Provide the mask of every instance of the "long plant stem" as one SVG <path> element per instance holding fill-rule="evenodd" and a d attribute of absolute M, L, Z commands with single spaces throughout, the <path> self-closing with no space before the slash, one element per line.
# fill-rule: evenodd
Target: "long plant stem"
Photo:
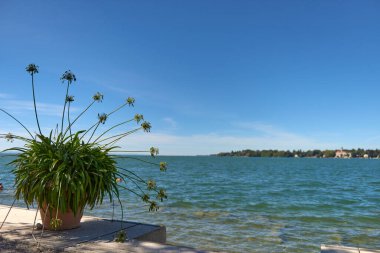
<path fill-rule="evenodd" d="M 56 215 L 55 219 L 57 222 L 58 218 L 58 214 L 60 209 L 59 210 L 60 206 L 61 192 L 62 187 L 62 183 L 60 183 L 59 188 L 60 186 L 58 194 L 58 202 L 56 210 Z M 58 225 L 57 224 L 56 222 L 54 226 Z M 57 228 L 56 226 L 55 229 Z"/>
<path fill-rule="evenodd" d="M 105 131 L 98 137 L 93 141 L 95 142 L 100 139 L 103 135 L 112 130 L 115 129 L 115 128 L 127 123 L 132 121 L 135 119 L 132 119 L 125 121 L 118 124 L 112 127 Z"/>
<path fill-rule="evenodd" d="M 71 126 L 70 119 L 70 107 L 71 103 L 69 103 L 68 106 L 68 111 L 67 115 L 68 119 L 68 125 Z M 72 130 L 70 126 L 69 128 L 70 133 L 70 137 L 72 135 L 72 131 L 70 130 Z"/>
<path fill-rule="evenodd" d="M 32 140 L 25 137 L 14 135 L 12 135 L 12 138 L 18 140 L 20 140 L 26 142 L 31 142 Z M 0 138 L 7 138 L 5 137 L 9 134 L 0 134 Z"/>
<path fill-rule="evenodd" d="M 16 199 L 17 198 L 15 198 L 12 204 L 7 213 L 7 214 L 4 219 L 0 227 L 0 230 L 2 228 L 9 214 L 15 203 Z"/>
<path fill-rule="evenodd" d="M 111 112 L 107 114 L 106 113 L 107 118 L 111 115 L 119 110 L 124 107 L 127 103 L 125 103 L 123 104 Z M 87 130 L 81 137 L 81 139 L 84 138 L 84 137 L 89 131 L 95 127 L 97 127 L 97 124 L 101 123 L 99 121 L 94 124 L 88 129 Z"/>
<path fill-rule="evenodd" d="M 128 104 L 126 103 L 123 104 L 117 108 L 113 111 L 107 114 L 107 116 L 109 116 L 118 111 L 122 108 Z"/>
<path fill-rule="evenodd" d="M 34 232 L 36 224 L 36 220 L 39 209 L 39 206 L 37 206 L 37 208 L 35 216 L 33 225 L 32 230 L 32 235 L 33 239 L 37 242 L 37 245 L 39 245 L 39 242 L 36 238 L 34 234 Z"/>
<path fill-rule="evenodd" d="M 100 121 L 99 121 L 92 133 L 87 143 L 88 143 L 92 140 L 91 139 L 95 133 L 100 124 Z"/>
<path fill-rule="evenodd" d="M 141 128 L 138 128 L 131 130 L 130 131 L 119 134 L 104 138 L 104 139 L 98 141 L 98 143 L 103 142 L 107 140 L 122 136 L 122 137 L 126 137 L 125 136 L 133 133 L 141 129 L 143 127 L 139 127 Z"/>
<path fill-rule="evenodd" d="M 125 177 L 131 181 L 140 191 L 142 194 L 146 194 L 145 193 L 141 187 L 135 180 L 136 180 L 138 179 L 129 176 L 123 173 L 118 172 L 120 173 L 118 174 L 121 178 L 122 176 L 124 181 L 125 181 L 124 177 Z"/>
<path fill-rule="evenodd" d="M 74 120 L 73 123 L 72 121 L 70 125 L 69 123 L 69 125 L 66 129 L 63 135 L 64 137 L 69 130 L 71 131 L 71 128 L 74 123 L 90 108 L 95 102 L 94 100 L 93 103 L 92 101 L 88 107 L 87 105 L 87 108 L 80 113 Z"/>
<path fill-rule="evenodd" d="M 137 192 L 126 187 L 121 185 L 119 185 L 119 187 L 132 193 L 141 198 L 144 196 L 137 193 Z M 149 203 L 152 203 L 152 201 L 148 200 Z"/>
<path fill-rule="evenodd" d="M 145 180 L 143 179 L 135 173 L 129 170 L 122 167 L 119 167 L 118 165 L 117 169 L 119 170 L 118 173 L 120 173 L 120 174 L 125 176 L 128 177 L 132 178 L 133 177 L 126 175 L 128 174 L 124 174 L 126 173 L 133 174 L 131 175 L 136 176 L 133 179 L 145 184 L 146 184 Z M 125 172 L 121 172 L 120 170 L 124 171 Z"/>
<path fill-rule="evenodd" d="M 147 182 L 135 173 L 127 169 L 121 167 L 117 167 L 119 171 L 118 172 L 118 174 L 122 175 L 122 176 L 127 178 L 135 184 L 141 189 L 137 184 L 136 181 L 137 181 L 146 185 L 148 185 Z M 155 189 L 153 189 L 156 193 L 160 193 L 159 192 L 156 187 Z M 126 174 L 127 173 L 132 174 L 134 177 L 131 176 Z M 121 172 L 120 170 L 124 171 L 125 172 Z M 147 161 L 139 160 L 145 162 Z M 156 164 L 150 163 L 154 165 Z"/>
<path fill-rule="evenodd" d="M 124 156 L 118 156 L 118 158 L 123 159 L 132 159 L 140 161 L 148 164 L 155 165 L 159 165 L 159 164 L 147 161 L 136 157 Z"/>
<path fill-rule="evenodd" d="M 118 200 L 118 201 L 120 205 L 121 209 L 121 216 L 122 214 L 121 221 L 121 231 L 123 229 L 123 225 L 124 213 L 123 206 L 121 201 L 119 197 Z"/>
<path fill-rule="evenodd" d="M 135 191 L 124 186 L 120 185 L 119 186 L 119 187 L 132 193 L 136 195 L 137 196 L 142 198 L 144 196 L 142 195 L 141 195 Z"/>
<path fill-rule="evenodd" d="M 31 133 L 22 123 L 9 113 L 4 110 L 0 108 L 0 112 L 1 111 L 9 116 L 21 125 L 29 134 L 34 141 L 35 139 Z"/>
<path fill-rule="evenodd" d="M 42 135 L 42 134 L 39 122 L 36 106 L 35 94 L 34 83 L 34 75 L 32 72 L 31 77 L 32 75 L 32 89 L 33 97 L 34 107 L 36 120 L 40 135 Z"/>
<path fill-rule="evenodd" d="M 84 138 L 85 135 L 99 123 L 99 121 L 94 124 L 84 132 L 84 133 L 80 138 L 80 140 Z"/>
<path fill-rule="evenodd" d="M 47 213 L 49 210 L 50 203 L 49 205 L 48 203 L 46 210 L 45 209 L 45 214 L 43 219 L 42 222 L 43 226 L 42 227 L 41 234 L 40 236 L 42 237 L 44 231 L 45 225 L 47 214 Z M 43 211 L 43 207 L 41 207 L 42 209 Z"/>
<path fill-rule="evenodd" d="M 114 135 L 109 137 L 107 137 L 97 142 L 99 143 L 110 139 L 125 135 L 125 133 L 121 133 L 121 134 Z"/>
<path fill-rule="evenodd" d="M 146 150 L 134 151 L 136 150 L 131 151 L 125 150 L 112 150 L 108 152 L 111 153 L 148 153 L 151 151 Z"/>
<path fill-rule="evenodd" d="M 126 174 L 126 173 L 119 171 L 122 170 L 126 172 L 128 172 L 128 171 L 124 169 L 118 168 L 118 172 L 116 174 L 118 177 L 122 179 L 122 181 L 126 182 L 125 178 L 126 179 L 127 179 L 131 181 L 135 181 L 134 183 L 140 182 L 138 183 L 144 183 L 145 185 L 145 181 L 142 180 L 138 178 L 136 178 Z"/>
<path fill-rule="evenodd" d="M 113 222 L 114 220 L 114 216 L 115 204 L 113 199 L 112 201 L 112 217 L 111 221 Z"/>
<path fill-rule="evenodd" d="M 114 144 L 128 135 L 132 134 L 132 133 L 136 132 L 141 129 L 143 128 L 141 127 L 139 128 L 138 128 L 134 130 L 128 132 L 122 135 L 116 139 L 104 145 L 104 147 L 110 146 L 114 145 Z"/>
<path fill-rule="evenodd" d="M 63 131 L 63 125 L 65 113 L 66 106 L 67 102 L 67 98 L 69 89 L 70 82 L 68 80 L 67 86 L 65 100 L 63 111 L 62 115 L 61 128 L 61 134 Z"/>

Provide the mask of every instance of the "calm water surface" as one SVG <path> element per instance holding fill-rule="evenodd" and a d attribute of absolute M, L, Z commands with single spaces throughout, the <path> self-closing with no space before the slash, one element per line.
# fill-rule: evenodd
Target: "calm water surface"
<path fill-rule="evenodd" d="M 169 198 L 157 213 L 149 213 L 134 196 L 123 192 L 123 201 L 126 219 L 141 222 L 167 225 L 168 243 L 191 246 L 196 248 L 234 252 L 319 252 L 320 244 L 337 244 L 375 248 L 380 248 L 380 160 L 339 159 L 247 158 L 219 157 L 161 157 L 156 160 L 165 160 L 170 164 L 167 173 L 160 173 L 157 168 L 144 165 L 131 161 L 120 160 L 120 165 L 133 169 L 143 177 L 157 179 L 157 183 L 167 188 Z M 0 204 L 9 204 L 12 200 L 12 188 L 13 177 L 9 172 L 10 168 L 3 165 L 0 171 L 0 180 L 7 189 L 0 194 Z M 107 202 L 95 210 L 88 210 L 86 214 L 112 218 L 112 205 Z M 115 209 L 115 217 L 121 217 L 118 205 Z M 7 161 L 2 158 L 2 165 Z"/>

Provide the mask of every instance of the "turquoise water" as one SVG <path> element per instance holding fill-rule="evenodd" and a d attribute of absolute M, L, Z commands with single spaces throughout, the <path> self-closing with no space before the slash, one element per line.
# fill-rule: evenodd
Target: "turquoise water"
<path fill-rule="evenodd" d="M 150 213 L 131 195 L 123 192 L 126 219 L 141 222 L 167 225 L 168 243 L 185 245 L 197 248 L 233 252 L 319 252 L 320 244 L 338 244 L 371 248 L 380 248 L 380 160 L 346 159 L 243 158 L 225 157 L 159 157 L 169 163 L 169 170 L 165 173 L 160 173 L 156 168 L 132 162 L 120 161 L 121 165 L 132 168 L 144 177 L 157 179 L 158 183 L 167 188 L 169 198 L 157 213 Z M 9 204 L 12 200 L 10 187 L 13 181 L 8 167 L 4 167 L 0 172 L 0 180 L 8 188 L 0 194 L 0 204 Z M 86 213 L 111 218 L 113 205 L 106 203 L 100 207 Z M 120 210 L 115 207 L 115 218 L 120 217 Z"/>

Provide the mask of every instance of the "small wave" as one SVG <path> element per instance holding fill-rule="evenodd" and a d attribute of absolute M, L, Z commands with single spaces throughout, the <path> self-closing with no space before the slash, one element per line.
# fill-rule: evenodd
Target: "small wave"
<path fill-rule="evenodd" d="M 174 201 L 176 202 L 172 202 L 167 205 L 169 207 L 184 208 L 191 208 L 195 205 L 193 203 L 186 201 Z"/>
<path fill-rule="evenodd" d="M 355 222 L 359 222 L 367 224 L 377 224 L 379 221 L 379 217 L 377 216 L 359 216 L 355 217 L 352 217 L 351 220 Z"/>
<path fill-rule="evenodd" d="M 251 208 L 254 209 L 265 209 L 269 207 L 270 205 L 268 203 L 264 202 L 259 202 L 261 203 L 249 203 L 249 206 L 248 206 L 251 210 Z"/>
<path fill-rule="evenodd" d="M 299 217 L 293 217 L 294 220 L 303 221 L 301 222 L 316 223 L 320 223 L 322 222 L 336 224 L 340 224 L 343 222 L 342 219 L 334 217 L 325 217 L 307 216 L 301 216 Z"/>
<path fill-rule="evenodd" d="M 213 218 L 223 216 L 228 216 L 229 214 L 228 212 L 224 212 L 210 211 L 195 211 L 197 212 L 193 212 L 193 215 L 198 218 Z"/>

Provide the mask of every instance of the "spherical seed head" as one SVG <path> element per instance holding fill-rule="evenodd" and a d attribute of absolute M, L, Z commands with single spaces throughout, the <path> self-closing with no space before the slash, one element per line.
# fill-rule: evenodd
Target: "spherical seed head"
<path fill-rule="evenodd" d="M 128 105 L 130 106 L 134 106 L 135 100 L 133 97 L 128 97 L 127 100 Z"/>
<path fill-rule="evenodd" d="M 151 147 L 150 150 L 151 157 L 152 155 L 153 157 L 159 154 L 159 149 L 157 148 Z"/>
<path fill-rule="evenodd" d="M 102 114 L 98 114 L 98 118 L 100 123 L 104 124 L 106 122 L 107 118 L 107 114 L 103 113 Z"/>
<path fill-rule="evenodd" d="M 144 116 L 140 114 L 136 114 L 134 117 L 134 120 L 138 123 L 145 118 L 142 117 Z"/>
<path fill-rule="evenodd" d="M 156 182 L 153 180 L 148 180 L 147 184 L 147 188 L 148 190 L 152 190 L 156 188 Z"/>
<path fill-rule="evenodd" d="M 5 135 L 5 139 L 8 141 L 13 142 L 14 138 L 14 135 L 11 133 L 9 133 Z"/>
<path fill-rule="evenodd" d="M 165 162 L 160 162 L 160 170 L 162 171 L 166 171 L 167 169 L 167 163 Z"/>
<path fill-rule="evenodd" d="M 69 94 L 66 98 L 66 102 L 70 103 L 74 101 L 74 96 L 69 96 Z"/>
<path fill-rule="evenodd" d="M 30 64 L 26 67 L 26 71 L 32 75 L 38 73 L 38 68 L 40 68 L 36 65 L 34 64 Z"/>
<path fill-rule="evenodd" d="M 148 194 L 144 194 L 142 197 L 142 199 L 144 202 L 148 202 L 150 198 Z"/>
<path fill-rule="evenodd" d="M 103 98 L 103 95 L 99 92 L 98 92 L 93 96 L 93 100 L 98 102 L 102 102 Z"/>
<path fill-rule="evenodd" d="M 68 81 L 69 85 L 70 84 L 74 81 L 76 81 L 76 77 L 74 73 L 71 72 L 71 70 L 67 70 L 67 72 L 66 70 L 60 79 L 63 81 L 61 82 Z"/>
<path fill-rule="evenodd" d="M 141 126 L 145 132 L 150 132 L 151 126 L 152 125 L 148 122 L 144 121 L 141 125 Z"/>
<path fill-rule="evenodd" d="M 167 199 L 167 195 L 164 189 L 160 189 L 157 195 L 157 199 L 160 199 L 158 200 L 163 201 L 163 199 Z"/>
<path fill-rule="evenodd" d="M 158 211 L 159 207 L 155 201 L 154 201 L 150 202 L 149 212 L 150 211 Z"/>

